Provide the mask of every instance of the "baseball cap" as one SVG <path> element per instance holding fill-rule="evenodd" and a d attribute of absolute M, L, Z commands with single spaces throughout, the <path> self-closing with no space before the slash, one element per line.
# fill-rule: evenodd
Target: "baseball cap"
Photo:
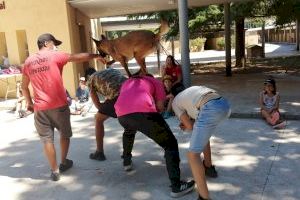
<path fill-rule="evenodd" d="M 44 33 L 46 34 L 43 34 L 38 37 L 37 44 L 40 45 L 40 44 L 44 45 L 45 42 L 52 41 L 54 42 L 55 46 L 58 46 L 63 43 L 61 41 L 56 39 L 53 35 L 49 33 Z"/>
<path fill-rule="evenodd" d="M 80 81 L 86 81 L 85 77 L 80 77 Z"/>

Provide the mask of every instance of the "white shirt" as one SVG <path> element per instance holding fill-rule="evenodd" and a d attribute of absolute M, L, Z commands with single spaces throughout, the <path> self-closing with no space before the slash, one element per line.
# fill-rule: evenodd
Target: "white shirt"
<path fill-rule="evenodd" d="M 208 88 L 204 86 L 192 86 L 179 93 L 174 99 L 172 105 L 173 110 L 178 118 L 180 118 L 182 114 L 187 113 L 187 115 L 194 119 L 196 119 L 198 115 L 200 109 L 196 107 L 205 95 L 211 92 L 216 92 L 215 90 Z"/>

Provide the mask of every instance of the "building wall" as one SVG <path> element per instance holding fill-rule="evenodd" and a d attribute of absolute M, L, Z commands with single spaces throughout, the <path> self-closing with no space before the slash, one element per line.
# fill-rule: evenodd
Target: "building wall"
<path fill-rule="evenodd" d="M 2 63 L 2 55 L 7 54 L 11 64 L 21 65 L 29 54 L 33 54 L 38 51 L 37 42 L 37 37 L 41 34 L 48 32 L 53 34 L 57 38 L 64 42 L 60 45 L 59 50 L 70 53 L 77 53 L 81 52 L 82 43 L 86 43 L 86 51 L 91 52 L 92 48 L 89 40 L 90 28 L 90 19 L 69 5 L 66 0 L 28 0 L 24 1 L 16 0 L 5 0 L 6 9 L 0 11 L 0 58 Z M 84 75 L 83 64 L 72 63 L 68 63 L 64 69 L 63 77 L 65 86 L 73 96 L 75 93 L 76 88 L 78 85 L 78 77 Z M 79 24 L 84 26 L 84 31 L 87 37 L 85 41 L 80 41 L 79 30 Z M 0 84 L 0 97 L 3 97 L 5 88 Z"/>

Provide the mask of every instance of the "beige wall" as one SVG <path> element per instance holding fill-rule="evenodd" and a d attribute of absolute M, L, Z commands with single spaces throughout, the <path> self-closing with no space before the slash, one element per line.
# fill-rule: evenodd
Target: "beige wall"
<path fill-rule="evenodd" d="M 70 53 L 77 53 L 81 52 L 82 42 L 86 44 L 86 51 L 91 52 L 90 31 L 90 19 L 69 5 L 66 0 L 28 0 L 24 1 L 16 0 L 5 0 L 6 8 L 5 10 L 0 10 L 0 42 L 5 37 L 8 56 L 10 63 L 20 65 L 26 56 L 26 52 L 23 50 L 27 48 L 30 55 L 38 51 L 36 40 L 39 35 L 47 32 L 51 33 L 57 38 L 63 42 L 59 49 L 59 50 Z M 75 93 L 76 88 L 78 85 L 78 75 L 84 75 L 83 64 L 69 63 L 64 68 L 63 78 L 65 86 L 73 96 Z M 79 30 L 79 24 L 84 25 L 86 40 L 84 41 L 80 41 Z M 4 97 L 4 88 L 0 85 L 0 97 Z M 6 51 L 2 43 L 0 46 L 0 53 L 4 53 Z M 26 45 L 27 42 L 28 47 Z"/>

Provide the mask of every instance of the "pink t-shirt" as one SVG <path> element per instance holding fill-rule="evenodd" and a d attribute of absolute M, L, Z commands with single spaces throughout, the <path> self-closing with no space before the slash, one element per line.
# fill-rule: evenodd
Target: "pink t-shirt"
<path fill-rule="evenodd" d="M 115 110 L 118 117 L 128 114 L 135 113 L 142 113 L 157 112 L 156 105 L 156 101 L 165 100 L 166 96 L 162 82 L 155 79 L 155 78 L 147 76 L 143 76 L 141 77 L 137 77 L 131 78 L 125 81 L 122 85 L 119 96 L 115 104 Z"/>
<path fill-rule="evenodd" d="M 67 105 L 67 100 L 66 91 L 63 85 L 62 75 L 63 67 L 68 61 L 70 55 L 65 53 L 52 50 L 42 50 L 26 59 L 23 70 L 23 74 L 29 77 L 31 84 L 33 88 L 34 96 L 34 110 L 44 110 L 57 108 L 62 106 Z"/>

